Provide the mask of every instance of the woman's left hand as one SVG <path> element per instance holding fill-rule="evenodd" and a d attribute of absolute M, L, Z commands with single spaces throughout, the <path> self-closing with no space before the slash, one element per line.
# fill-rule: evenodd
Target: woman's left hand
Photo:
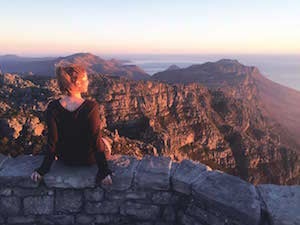
<path fill-rule="evenodd" d="M 110 175 L 108 175 L 102 180 L 102 184 L 107 185 L 111 185 L 112 184 L 112 180 Z"/>
<path fill-rule="evenodd" d="M 41 180 L 43 176 L 41 175 L 36 171 L 34 171 L 31 175 L 31 179 L 36 182 L 37 182 Z"/>

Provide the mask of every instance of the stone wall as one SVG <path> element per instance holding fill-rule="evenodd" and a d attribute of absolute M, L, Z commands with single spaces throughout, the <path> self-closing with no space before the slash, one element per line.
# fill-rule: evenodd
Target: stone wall
<path fill-rule="evenodd" d="M 169 157 L 146 156 L 141 160 L 125 155 L 114 155 L 108 162 L 110 167 L 114 172 L 112 185 L 94 186 L 94 180 L 97 169 L 96 165 L 92 166 L 72 167 L 63 165 L 59 160 L 54 162 L 50 172 L 37 184 L 30 179 L 31 172 L 42 163 L 43 156 L 22 155 L 15 158 L 11 158 L 0 154 L 0 224 L 143 224 L 148 225 L 178 224 L 189 225 L 193 224 L 206 225 L 237 225 L 300 224 L 300 186 L 252 185 L 236 177 L 217 171 L 213 171 L 208 167 L 190 160 L 184 160 L 180 163 L 172 162 Z"/>

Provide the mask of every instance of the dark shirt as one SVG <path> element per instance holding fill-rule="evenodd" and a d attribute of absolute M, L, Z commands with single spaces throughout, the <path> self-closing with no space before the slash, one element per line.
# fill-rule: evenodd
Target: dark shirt
<path fill-rule="evenodd" d="M 102 132 L 101 134 L 99 107 L 97 102 L 92 100 L 85 100 L 76 110 L 72 111 L 67 110 L 60 104 L 59 99 L 49 102 L 46 112 L 46 117 L 48 129 L 48 138 L 46 148 L 46 154 L 41 166 L 35 169 L 39 174 L 43 175 L 48 172 L 56 156 L 66 164 L 69 165 L 91 165 L 95 163 L 97 164 L 98 168 L 97 178 L 101 180 L 108 175 L 113 173 L 108 167 L 108 166 L 104 152 L 105 150 L 105 145 L 102 139 Z"/>

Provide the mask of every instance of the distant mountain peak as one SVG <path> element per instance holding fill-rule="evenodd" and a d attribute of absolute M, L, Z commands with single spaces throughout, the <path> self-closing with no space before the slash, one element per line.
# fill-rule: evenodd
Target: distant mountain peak
<path fill-rule="evenodd" d="M 95 60 L 99 61 L 97 60 L 103 61 L 103 59 L 93 54 L 89 53 L 77 53 L 63 57 L 60 58 L 65 59 L 72 60 L 76 59 L 89 60 Z"/>
<path fill-rule="evenodd" d="M 74 64 L 72 63 L 78 64 L 84 67 L 89 74 L 96 74 L 94 73 L 107 74 L 113 76 L 122 76 L 126 77 L 130 79 L 141 80 L 145 80 L 150 79 L 150 75 L 137 66 L 123 66 L 123 62 L 128 62 L 124 60 L 120 61 L 114 59 L 110 60 L 106 60 L 100 57 L 88 52 L 80 52 L 74 54 L 56 58 L 29 58 L 25 57 L 14 60 L 2 60 L 3 56 L 0 56 L 0 65 L 3 73 L 7 73 L 6 72 L 22 74 L 27 74 L 31 73 L 36 75 L 49 76 L 54 76 L 54 66 L 63 65 Z M 11 56 L 12 59 L 14 56 Z"/>
<path fill-rule="evenodd" d="M 220 64 L 224 64 L 222 65 L 226 64 L 224 65 L 232 64 L 241 65 L 243 64 L 239 63 L 239 61 L 235 59 L 223 59 L 219 60 L 215 63 Z"/>
<path fill-rule="evenodd" d="M 167 71 L 171 71 L 181 69 L 180 67 L 174 64 L 170 66 L 165 70 Z"/>

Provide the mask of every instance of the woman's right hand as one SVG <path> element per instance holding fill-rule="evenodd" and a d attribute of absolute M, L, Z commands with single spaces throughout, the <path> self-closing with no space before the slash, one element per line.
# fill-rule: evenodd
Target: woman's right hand
<path fill-rule="evenodd" d="M 34 171 L 31 175 L 31 179 L 36 182 L 42 179 L 42 176 L 36 171 Z"/>

